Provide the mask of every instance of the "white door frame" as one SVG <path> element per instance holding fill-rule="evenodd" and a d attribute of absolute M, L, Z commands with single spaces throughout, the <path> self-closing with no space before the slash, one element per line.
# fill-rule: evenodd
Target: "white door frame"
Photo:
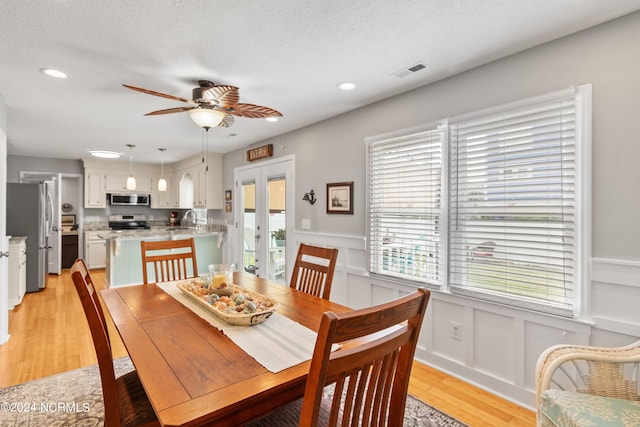
<path fill-rule="evenodd" d="M 7 164 L 7 139 L 6 134 L 2 128 L 0 128 L 0 188 L 4 189 L 0 192 L 0 256 L 0 286 L 0 344 L 3 344 L 9 340 L 8 325 L 8 266 L 9 240 L 6 234 L 6 206 Z"/>
<path fill-rule="evenodd" d="M 230 249 L 232 261 L 239 269 L 242 264 L 243 249 L 242 232 L 242 212 L 240 208 L 242 205 L 241 195 L 242 197 L 241 186 L 239 177 L 255 171 L 257 176 L 263 176 L 268 171 L 281 166 L 286 178 L 286 193 L 285 197 L 286 211 L 286 231 L 289 236 L 293 235 L 295 220 L 295 205 L 294 201 L 295 189 L 294 177 L 295 165 L 295 155 L 290 155 L 258 163 L 238 167 L 234 169 L 234 183 L 235 193 L 233 197 L 233 202 L 235 206 L 234 213 L 234 225 L 231 235 Z M 266 195 L 259 196 L 259 192 L 256 187 L 256 196 L 262 199 L 256 201 L 256 209 L 259 205 L 266 209 Z M 286 250 L 286 262 L 288 266 L 291 261 L 291 250 Z M 269 239 L 268 236 L 264 236 L 261 240 L 266 243 Z M 288 276 L 285 281 L 288 283 Z"/>

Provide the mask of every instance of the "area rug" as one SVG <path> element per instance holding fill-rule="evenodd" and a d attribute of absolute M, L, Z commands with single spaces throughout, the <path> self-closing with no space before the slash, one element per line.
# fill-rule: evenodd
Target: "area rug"
<path fill-rule="evenodd" d="M 0 390 L 0 426 L 41 426 L 60 427 L 64 426 L 85 427 L 102 426 L 104 409 L 100 379 L 97 364 L 87 367 L 78 369 L 6 388 Z M 407 402 L 404 425 L 419 427 L 466 427 L 466 425 L 409 395 Z M 280 419 L 269 419 L 266 425 L 275 426 L 297 425 L 297 408 L 291 404 L 291 414 L 282 414 Z M 121 375 L 134 369 L 128 356 L 114 360 L 116 375 Z"/>

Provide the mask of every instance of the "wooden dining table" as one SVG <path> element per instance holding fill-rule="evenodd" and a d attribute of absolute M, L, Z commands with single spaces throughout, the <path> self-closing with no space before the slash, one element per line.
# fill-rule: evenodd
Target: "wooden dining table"
<path fill-rule="evenodd" d="M 147 284 L 101 290 L 103 301 L 126 348 L 162 426 L 198 426 L 202 425 L 235 426 L 303 396 L 310 361 L 303 362 L 276 373 L 270 372 L 223 333 L 164 291 L 157 284 Z M 343 312 L 349 308 L 243 272 L 235 272 L 234 283 L 250 291 L 261 294 L 280 303 L 277 312 L 314 331 L 318 331 L 322 313 L 326 311 Z"/>

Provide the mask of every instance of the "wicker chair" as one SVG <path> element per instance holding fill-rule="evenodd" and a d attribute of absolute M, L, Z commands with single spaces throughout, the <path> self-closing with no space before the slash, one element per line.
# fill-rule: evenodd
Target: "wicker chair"
<path fill-rule="evenodd" d="M 615 348 L 606 348 L 589 346 L 561 345 L 550 347 L 539 358 L 536 368 L 537 426 L 576 426 L 580 425 L 633 426 L 640 426 L 640 340 L 627 346 Z"/>

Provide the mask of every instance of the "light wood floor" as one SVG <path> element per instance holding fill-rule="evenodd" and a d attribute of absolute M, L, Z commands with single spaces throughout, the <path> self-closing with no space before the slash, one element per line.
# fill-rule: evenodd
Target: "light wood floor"
<path fill-rule="evenodd" d="M 0 388 L 97 363 L 88 327 L 68 270 L 64 270 L 60 276 L 50 275 L 46 289 L 40 292 L 26 294 L 21 304 L 9 313 L 10 341 L 0 346 Z M 420 363 L 415 362 L 413 367 L 409 393 L 473 427 L 522 426 L 535 426 L 535 414 L 530 411 Z M 127 354 L 112 324 L 109 324 L 115 359 Z M 104 270 L 92 270 L 91 274 L 97 287 L 101 287 L 104 282 Z"/>

